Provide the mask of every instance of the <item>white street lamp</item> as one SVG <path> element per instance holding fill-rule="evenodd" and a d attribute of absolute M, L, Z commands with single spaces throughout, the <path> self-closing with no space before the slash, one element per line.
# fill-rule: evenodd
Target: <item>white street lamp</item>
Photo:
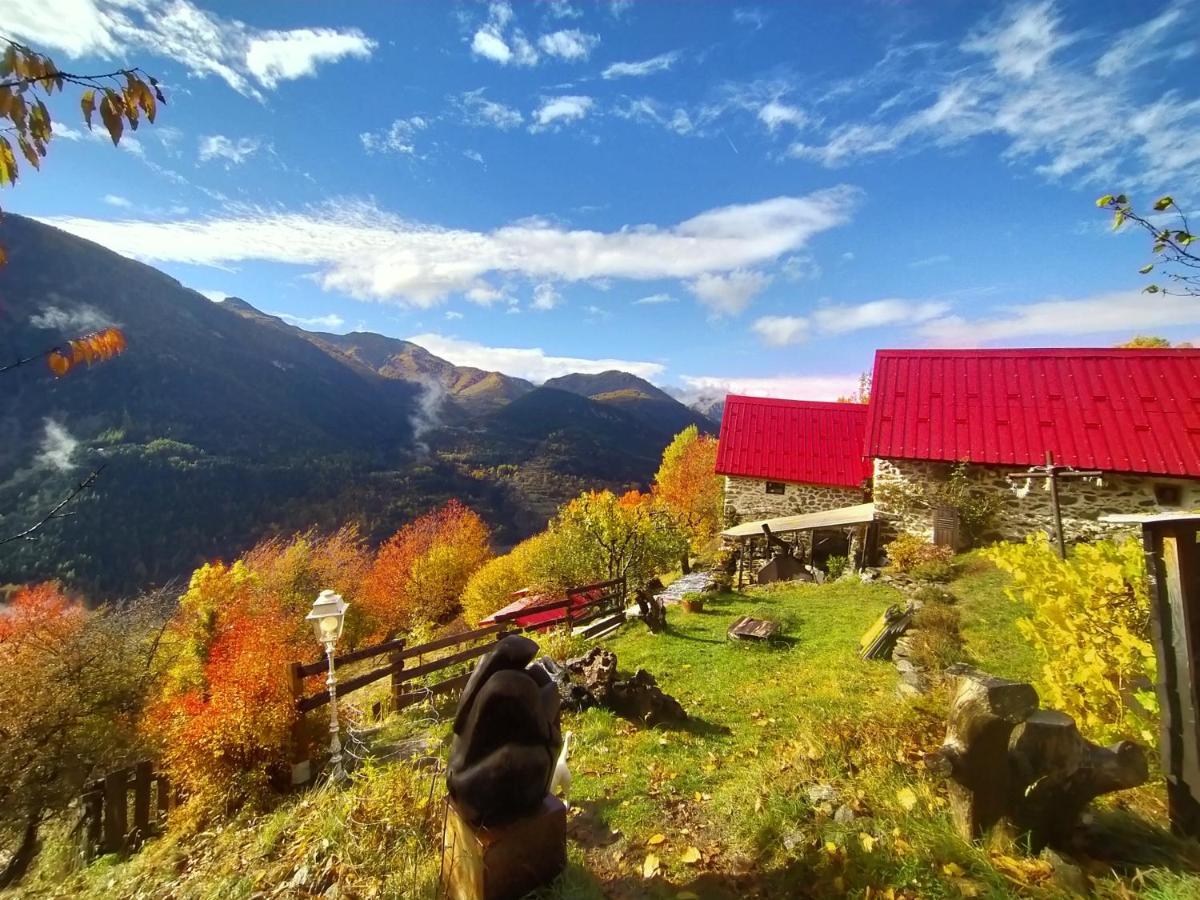
<path fill-rule="evenodd" d="M 324 647 L 328 663 L 328 675 L 326 681 L 329 696 L 330 716 L 330 760 L 331 768 L 329 780 L 336 783 L 345 779 L 345 773 L 343 767 L 337 710 L 336 679 L 334 660 L 335 645 L 342 632 L 345 614 L 348 605 L 341 596 L 330 590 L 323 590 L 316 599 L 306 619 L 312 623 L 316 640 Z"/>

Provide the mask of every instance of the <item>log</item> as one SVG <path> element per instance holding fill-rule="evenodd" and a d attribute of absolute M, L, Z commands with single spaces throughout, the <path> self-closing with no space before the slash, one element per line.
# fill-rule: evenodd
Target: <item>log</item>
<path fill-rule="evenodd" d="M 950 778 L 950 804 L 956 826 L 965 839 L 971 840 L 987 834 L 1005 815 L 1010 797 L 1008 749 L 1012 730 L 1039 707 L 1038 695 L 1031 685 L 992 676 L 966 665 L 958 664 L 949 668 L 946 673 L 956 678 L 955 690 L 949 714 L 946 737 L 936 756 L 938 764 Z"/>
<path fill-rule="evenodd" d="M 1044 710 L 1033 713 L 1013 731 L 1008 750 L 1011 766 L 1010 803 L 1012 822 L 1023 832 L 1027 833 L 1034 850 L 1067 844 L 1088 804 L 1102 794 L 1138 786 L 1148 779 L 1148 764 L 1143 748 L 1126 740 L 1106 749 L 1083 738 L 1071 717 L 1058 711 Z"/>

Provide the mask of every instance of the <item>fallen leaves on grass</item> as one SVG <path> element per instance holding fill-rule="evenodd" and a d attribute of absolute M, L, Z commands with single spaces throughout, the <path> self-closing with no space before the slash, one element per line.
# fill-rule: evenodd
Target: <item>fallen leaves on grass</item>
<path fill-rule="evenodd" d="M 897 800 L 901 807 L 906 811 L 912 811 L 917 805 L 918 799 L 914 791 L 909 788 L 903 788 L 897 794 Z"/>
<path fill-rule="evenodd" d="M 689 846 L 680 856 L 680 860 L 686 864 L 694 864 L 699 862 L 702 858 L 699 849 L 694 846 Z"/>
<path fill-rule="evenodd" d="M 661 869 L 659 857 L 653 853 L 646 855 L 642 868 L 642 878 L 649 879 L 653 878 L 659 874 Z"/>
<path fill-rule="evenodd" d="M 656 833 L 646 840 L 647 846 L 657 846 L 665 842 L 667 839 L 665 835 L 661 833 Z"/>

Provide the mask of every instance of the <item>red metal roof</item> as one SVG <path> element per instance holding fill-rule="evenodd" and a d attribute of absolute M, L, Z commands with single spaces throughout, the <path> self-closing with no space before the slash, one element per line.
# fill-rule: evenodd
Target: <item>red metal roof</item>
<path fill-rule="evenodd" d="M 867 406 L 862 404 L 790 400 L 728 395 L 725 402 L 717 455 L 716 472 L 720 474 L 792 482 L 858 487 L 872 474 L 870 462 L 863 453 Z"/>
<path fill-rule="evenodd" d="M 1052 451 L 1058 463 L 1107 471 L 1200 477 L 1200 349 L 1006 349 L 1002 350 L 879 350 L 875 359 L 866 446 L 868 456 L 1024 466 L 1043 463 L 1046 451 Z"/>

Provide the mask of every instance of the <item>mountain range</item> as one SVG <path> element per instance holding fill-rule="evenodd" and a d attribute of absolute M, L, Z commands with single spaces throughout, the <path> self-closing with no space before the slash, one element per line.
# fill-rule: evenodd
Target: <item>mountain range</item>
<path fill-rule="evenodd" d="M 380 540 L 423 511 L 454 496 L 476 509 L 491 525 L 501 548 L 541 528 L 560 504 L 585 488 L 646 486 L 666 443 L 688 424 L 712 432 L 716 424 L 643 379 L 624 372 L 566 375 L 539 386 L 520 378 L 453 364 L 410 342 L 372 333 L 329 334 L 299 329 L 237 297 L 216 303 L 157 270 L 30 219 L 7 213 L 0 223 L 0 241 L 10 260 L 0 271 L 0 352 L 20 359 L 97 328 L 120 326 L 130 346 L 122 357 L 55 379 L 40 361 L 4 372 L 0 403 L 0 538 L 29 526 L 93 469 L 104 466 L 97 483 L 70 506 L 71 516 L 48 523 L 33 540 L 0 545 L 0 584 L 54 577 L 104 598 L 182 577 L 205 559 L 232 557 L 266 536 L 355 523 L 370 540 Z"/>

